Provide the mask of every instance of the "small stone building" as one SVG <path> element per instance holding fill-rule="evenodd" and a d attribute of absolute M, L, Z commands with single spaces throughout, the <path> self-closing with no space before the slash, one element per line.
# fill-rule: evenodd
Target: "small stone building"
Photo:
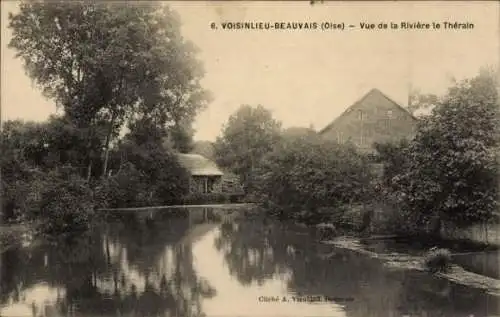
<path fill-rule="evenodd" d="M 417 123 L 417 119 L 404 108 L 395 102 L 377 89 L 372 89 L 358 101 L 352 105 L 331 123 L 319 132 L 322 137 L 342 143 L 350 142 L 356 146 L 361 152 L 370 153 L 374 152 L 373 143 L 397 142 L 403 139 L 410 139 L 414 137 Z"/>
<path fill-rule="evenodd" d="M 222 179 L 223 173 L 214 162 L 198 154 L 177 154 L 179 162 L 190 174 L 190 191 L 192 194 L 197 193 L 205 194 L 212 193 L 222 193 Z"/>

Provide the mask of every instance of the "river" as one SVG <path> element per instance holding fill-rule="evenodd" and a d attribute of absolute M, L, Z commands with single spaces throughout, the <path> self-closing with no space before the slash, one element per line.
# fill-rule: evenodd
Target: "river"
<path fill-rule="evenodd" d="M 311 230 L 291 223 L 273 221 L 262 217 L 243 217 L 241 211 L 235 211 L 236 217 L 223 217 L 229 210 L 214 208 L 182 209 L 111 213 L 86 236 L 56 244 L 41 243 L 30 246 L 19 245 L 2 253 L 0 259 L 0 316 L 92 316 L 255 316 L 341 316 L 362 317 L 419 316 L 482 317 L 500 315 L 498 299 L 473 289 L 455 285 L 445 280 L 438 279 L 427 273 L 388 269 L 375 260 L 350 251 L 319 243 L 317 235 Z"/>

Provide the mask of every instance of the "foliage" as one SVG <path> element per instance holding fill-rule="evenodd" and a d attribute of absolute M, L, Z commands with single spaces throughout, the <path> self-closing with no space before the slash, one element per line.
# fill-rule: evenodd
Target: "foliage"
<path fill-rule="evenodd" d="M 222 136 L 218 137 L 215 143 L 215 155 L 217 163 L 222 167 L 230 170 L 239 176 L 246 191 L 252 189 L 252 175 L 255 170 L 266 154 L 272 151 L 274 145 L 278 143 L 280 139 L 281 123 L 277 121 L 272 117 L 272 113 L 261 105 L 254 107 L 247 105 L 242 105 L 229 119 L 222 132 Z"/>
<path fill-rule="evenodd" d="M 2 153 L 0 160 L 2 176 L 2 205 L 5 218 L 12 220 L 19 220 L 31 218 L 32 212 L 37 209 L 40 199 L 41 190 L 50 185 L 51 179 L 49 172 L 71 164 L 78 166 L 81 161 L 82 154 L 85 150 L 79 142 L 80 133 L 63 117 L 52 116 L 47 121 L 38 123 L 32 122 L 25 122 L 18 120 L 6 121 L 0 134 Z"/>
<path fill-rule="evenodd" d="M 28 210 L 33 207 L 32 194 L 37 192 L 31 188 L 33 182 L 38 178 L 39 170 L 34 168 L 35 163 L 41 162 L 43 150 L 43 139 L 41 141 L 40 124 L 32 122 L 8 121 L 3 124 L 3 128 L 0 134 L 0 138 L 2 153 L 0 160 L 0 164 L 2 179 L 2 189 L 1 187 L 3 220 L 10 221 L 18 221 L 28 219 Z"/>
<path fill-rule="evenodd" d="M 167 129 L 167 147 L 171 148 L 181 153 L 190 153 L 193 148 L 193 130 L 189 124 L 185 123 L 177 123 Z"/>
<path fill-rule="evenodd" d="M 407 168 L 408 162 L 407 156 L 405 151 L 409 145 L 409 141 L 403 138 L 400 142 L 396 143 L 375 143 L 374 145 L 376 152 L 376 156 L 375 161 L 383 163 L 382 183 L 385 187 L 390 186 L 392 180 L 395 176 L 399 175 L 404 172 Z"/>
<path fill-rule="evenodd" d="M 424 94 L 419 90 L 415 89 L 410 92 L 409 103 L 407 110 L 415 116 L 422 116 L 429 112 L 439 103 L 439 99 L 437 95 L 433 94 Z"/>
<path fill-rule="evenodd" d="M 44 135 L 44 128 L 42 124 L 34 122 L 26 122 L 19 120 L 11 120 L 2 124 L 1 138 L 2 154 L 2 160 L 10 160 L 21 161 L 30 166 L 41 165 L 43 160 L 44 146 L 46 141 Z"/>
<path fill-rule="evenodd" d="M 102 180 L 98 183 L 95 189 L 95 200 L 100 208 L 139 207 L 151 205 L 152 198 L 144 176 L 132 163 L 127 162 L 116 175 Z"/>
<path fill-rule="evenodd" d="M 444 221 L 448 221 L 460 227 L 488 219 L 497 207 L 498 175 L 496 156 L 498 152 L 498 98 L 495 77 L 491 73 L 481 72 L 477 77 L 461 82 L 450 88 L 448 93 L 427 118 L 421 120 L 415 139 L 403 152 L 408 159 L 408 164 L 404 172 L 392 179 L 395 196 L 408 212 L 409 220 L 422 228 L 428 227 L 435 233 L 439 232 Z"/>
<path fill-rule="evenodd" d="M 53 116 L 41 123 L 14 121 L 5 122 L 1 134 L 2 209 L 8 218 L 24 218 L 36 217 L 42 220 L 42 232 L 49 235 L 86 231 L 94 207 L 147 205 L 171 203 L 187 192 L 187 173 L 181 168 L 173 154 L 162 146 L 166 126 L 172 131 L 180 127 L 183 133 L 176 142 L 188 147 L 191 141 L 191 124 L 197 112 L 205 106 L 210 96 L 199 84 L 203 71 L 196 57 L 196 48 L 181 36 L 179 18 L 166 6 L 152 2 L 139 5 L 112 3 L 84 3 L 80 2 L 52 3 L 47 1 L 21 2 L 19 12 L 9 15 L 12 38 L 9 44 L 23 61 L 26 72 L 47 97 L 53 99 L 63 112 L 62 116 Z M 122 140 L 118 134 L 128 122 L 130 133 Z M 112 167 L 112 174 L 108 170 L 108 164 Z"/>
<path fill-rule="evenodd" d="M 88 165 L 89 174 L 94 160 L 104 157 L 103 173 L 106 169 L 107 151 L 126 121 L 132 118 L 153 117 L 164 125 L 184 118 L 193 118 L 197 111 L 206 105 L 207 94 L 200 86 L 199 81 L 203 74 L 200 63 L 195 57 L 196 49 L 191 43 L 184 40 L 180 32 L 181 25 L 177 15 L 166 6 L 152 2 L 135 5 L 109 2 L 95 3 L 71 2 L 58 3 L 25 1 L 21 3 L 19 13 L 9 15 L 11 31 L 13 35 L 9 45 L 24 62 L 26 71 L 47 97 L 54 99 L 85 139 L 83 159 Z M 97 136 L 100 142 L 93 142 Z"/>
<path fill-rule="evenodd" d="M 133 163 L 136 167 L 146 178 L 150 187 L 158 201 L 164 204 L 172 202 L 187 193 L 189 189 L 188 184 L 189 173 L 181 166 L 173 152 L 165 148 L 162 141 L 164 137 L 165 133 L 164 129 L 155 125 L 149 120 L 144 120 L 132 128 L 130 134 L 126 136 L 122 149 L 127 161 Z"/>
<path fill-rule="evenodd" d="M 51 237 L 69 236 L 87 231 L 89 228 L 94 206 L 92 196 L 92 192 L 87 183 L 79 177 L 63 175 L 51 175 L 52 185 L 44 190 L 41 197 L 40 214 L 42 221 L 39 229 L 42 233 Z"/>
<path fill-rule="evenodd" d="M 208 141 L 197 141 L 193 143 L 193 146 L 192 153 L 201 155 L 210 160 L 215 160 L 215 152 L 214 145 L 212 142 Z"/>
<path fill-rule="evenodd" d="M 117 151 L 123 159 L 116 173 L 107 179 L 103 180 L 98 186 L 98 200 L 101 206 L 105 205 L 109 207 L 129 207 L 162 204 L 162 205 L 176 203 L 188 190 L 188 174 L 181 166 L 174 154 L 162 145 L 165 134 L 164 129 L 156 126 L 152 120 L 144 119 L 130 126 L 131 131 L 125 136 Z"/>
<path fill-rule="evenodd" d="M 244 193 L 241 182 L 239 178 L 236 174 L 229 172 L 225 171 L 223 176 L 221 178 L 221 184 L 222 192 L 227 193 L 241 195 L 245 194 Z"/>
<path fill-rule="evenodd" d="M 428 252 L 425 257 L 424 262 L 425 267 L 432 272 L 440 272 L 444 273 L 448 272 L 451 267 L 451 260 L 452 262 L 451 252 L 447 249 L 437 248 L 439 249 L 434 249 Z"/>
<path fill-rule="evenodd" d="M 290 216 L 298 216 L 308 218 L 320 216 L 320 207 L 340 207 L 346 204 L 363 201 L 371 197 L 371 181 L 372 177 L 367 159 L 356 152 L 354 148 L 312 136 L 308 138 L 301 137 L 293 139 L 285 140 L 270 153 L 263 161 L 257 175 L 257 187 L 262 201 L 266 201 L 275 206 L 280 210 L 291 212 Z"/>
<path fill-rule="evenodd" d="M 188 205 L 209 204 L 219 204 L 230 203 L 232 198 L 231 194 L 225 193 L 197 193 L 193 194 L 189 194 L 182 199 L 182 203 Z"/>
<path fill-rule="evenodd" d="M 282 135 L 284 138 L 288 138 L 305 137 L 313 136 L 317 133 L 316 132 L 313 128 L 297 127 L 290 127 L 282 131 Z"/>

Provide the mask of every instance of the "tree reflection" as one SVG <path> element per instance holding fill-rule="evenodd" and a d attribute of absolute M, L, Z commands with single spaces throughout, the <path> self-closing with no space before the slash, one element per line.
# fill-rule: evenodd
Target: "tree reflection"
<path fill-rule="evenodd" d="M 109 218 L 105 225 L 98 226 L 86 236 L 81 236 L 68 241 L 61 241 L 56 245 L 39 245 L 28 250 L 12 249 L 1 254 L 2 270 L 0 297 L 0 305 L 23 302 L 22 294 L 25 290 L 37 286 L 41 280 L 50 286 L 65 289 L 64 294 L 53 299 L 53 309 L 61 315 L 72 315 L 74 311 L 86 316 L 155 316 L 169 314 L 176 316 L 201 316 L 201 298 L 213 296 L 215 291 L 207 282 L 199 279 L 194 269 L 191 242 L 183 238 L 190 228 L 187 217 L 167 217 L 161 213 L 145 219 L 132 214 Z M 44 312 L 49 308 L 35 307 L 33 311 Z"/>
<path fill-rule="evenodd" d="M 243 224 L 238 222 L 224 222 L 220 228 L 220 235 L 215 242 L 215 247 L 223 253 L 231 274 L 235 275 L 241 284 L 247 285 L 256 282 L 260 284 L 267 279 L 271 278 L 276 274 L 285 273 L 287 256 L 286 249 L 286 245 L 279 245 L 287 240 L 280 239 L 281 230 L 272 230 L 272 227 L 260 223 L 256 221 L 249 221 Z"/>
<path fill-rule="evenodd" d="M 282 223 L 272 224 L 261 220 L 229 223 L 221 224 L 219 236 L 215 239 L 215 246 L 223 255 L 231 273 L 241 284 L 249 286 L 253 282 L 262 284 L 265 280 L 276 278 L 277 273 L 288 272 L 287 285 L 290 293 L 308 296 L 323 295 L 343 305 L 347 315 L 352 317 L 399 316 L 403 315 L 420 316 L 485 316 L 498 313 L 498 301 L 471 289 L 462 288 L 428 274 L 401 270 L 391 270 L 383 266 L 379 261 L 365 257 L 351 251 L 338 249 L 317 243 L 312 235 L 304 230 Z"/>

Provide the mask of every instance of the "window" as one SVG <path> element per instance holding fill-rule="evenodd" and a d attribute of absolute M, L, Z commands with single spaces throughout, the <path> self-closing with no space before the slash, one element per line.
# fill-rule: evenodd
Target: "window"
<path fill-rule="evenodd" d="M 392 110 L 388 110 L 387 112 L 387 116 L 390 120 L 391 119 L 393 115 L 393 111 Z"/>
<path fill-rule="evenodd" d="M 364 115 L 362 110 L 358 110 L 358 116 L 359 120 L 363 120 Z"/>

